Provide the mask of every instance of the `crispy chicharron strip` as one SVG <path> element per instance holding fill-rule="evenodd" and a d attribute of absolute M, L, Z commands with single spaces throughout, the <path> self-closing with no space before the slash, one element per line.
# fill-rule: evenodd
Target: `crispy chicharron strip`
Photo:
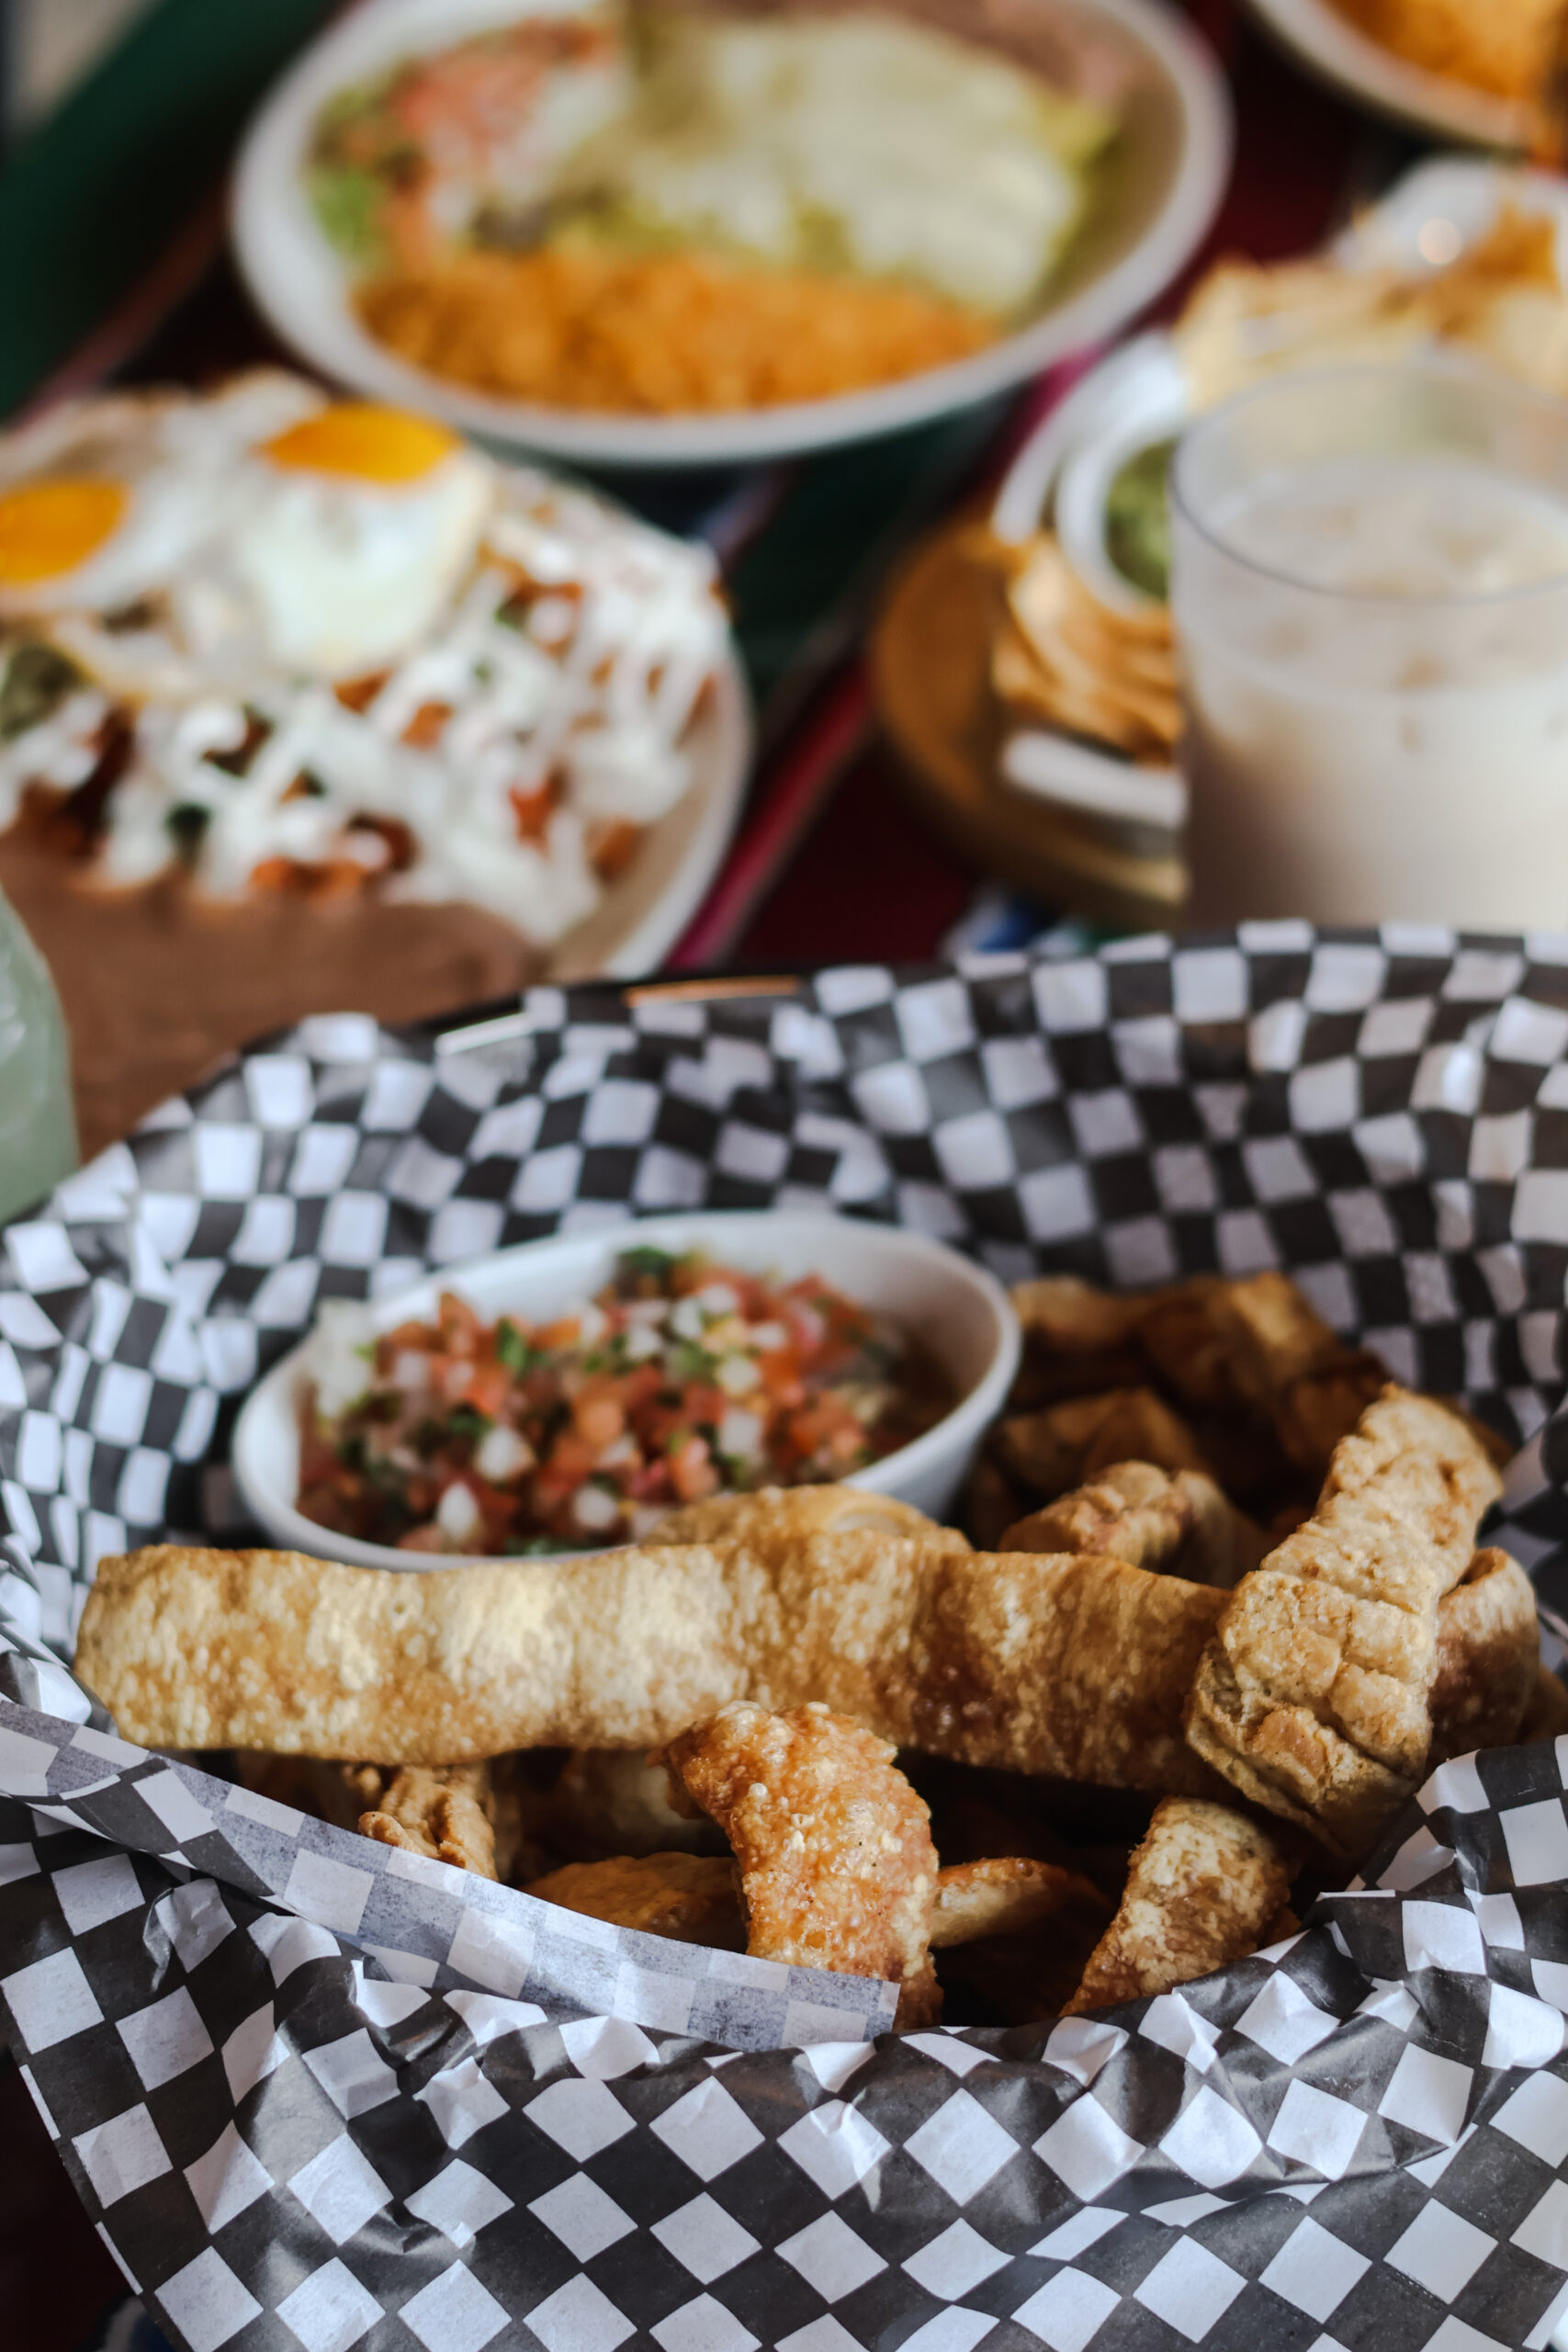
<path fill-rule="evenodd" d="M 820 1704 L 780 1713 L 740 1702 L 674 1739 L 663 1752 L 674 1795 L 679 1790 L 725 1831 L 739 1867 L 750 1954 L 789 1963 L 886 1979 L 901 1985 L 897 2022 L 902 2029 L 935 2020 L 942 2001 L 928 1953 L 938 1868 L 927 1807 L 894 1763 L 894 1748 Z"/>
<path fill-rule="evenodd" d="M 103 1563 L 84 1617 L 76 1661 L 127 1736 L 155 1747 L 230 1747 L 425 1763 L 469 1760 L 532 1746 L 652 1747 L 739 1697 L 781 1709 L 819 1699 L 892 1740 L 963 1761 L 1153 1791 L 1210 1789 L 1213 1780 L 1181 1738 L 1181 1704 L 1225 1595 L 1104 1559 L 971 1553 L 963 1540 L 934 1530 L 916 1539 L 858 1534 L 813 1538 L 782 1559 L 735 1547 L 624 1548 L 559 1567 L 530 1562 L 407 1574 L 344 1568 L 288 1554 L 207 1552 L 165 1545 Z"/>
<path fill-rule="evenodd" d="M 1168 1797 L 1156 1808 L 1147 1835 L 1133 1855 L 1127 1883 L 1114 1917 L 1095 1951 L 1066 2014 L 1079 2014 L 1126 2000 L 1156 1995 L 1194 1980 L 1258 1949 L 1289 1894 L 1292 1867 L 1269 1832 L 1229 1804 Z"/>
<path fill-rule="evenodd" d="M 1190 1746 L 1244 1795 L 1314 1833 L 1341 1858 L 1359 1859 L 1416 1785 L 1430 1750 L 1438 1605 L 1472 1563 L 1477 1521 L 1501 1489 L 1483 1444 L 1461 1420 L 1434 1401 L 1389 1386 L 1337 1450 L 1314 1515 L 1235 1589 L 1198 1669 L 1185 1719 Z"/>

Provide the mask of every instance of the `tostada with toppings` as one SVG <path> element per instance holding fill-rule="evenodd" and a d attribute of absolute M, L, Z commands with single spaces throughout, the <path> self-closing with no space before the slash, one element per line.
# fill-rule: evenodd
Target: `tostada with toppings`
<path fill-rule="evenodd" d="M 247 1035 L 341 1003 L 401 1019 L 517 988 L 635 870 L 653 831 L 713 775 L 717 700 L 728 695 L 734 777 L 735 681 L 711 558 L 540 473 L 499 464 L 431 420 L 373 402 L 340 401 L 293 375 L 262 371 L 215 391 L 89 399 L 0 442 L 0 882 L 52 965 L 67 1002 L 87 1143 L 104 1140 Z"/>

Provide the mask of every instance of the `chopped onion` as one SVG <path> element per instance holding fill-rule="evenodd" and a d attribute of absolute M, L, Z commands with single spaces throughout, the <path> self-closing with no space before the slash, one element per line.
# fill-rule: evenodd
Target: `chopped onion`
<path fill-rule="evenodd" d="M 717 1429 L 717 1449 L 720 1454 L 731 1460 L 748 1462 L 755 1458 L 761 1448 L 766 1424 L 760 1416 L 731 1407 L 723 1415 Z"/>
<path fill-rule="evenodd" d="M 573 1516 L 580 1526 L 590 1532 L 601 1532 L 614 1525 L 621 1516 L 620 1499 L 598 1485 L 587 1484 L 578 1492 L 573 1502 Z"/>
<path fill-rule="evenodd" d="M 755 1362 L 746 1355 L 732 1354 L 722 1359 L 715 1374 L 716 1383 L 730 1396 L 740 1397 L 753 1393 L 760 1385 L 760 1374 Z"/>
<path fill-rule="evenodd" d="M 534 1450 L 519 1433 L 504 1424 L 498 1423 L 485 1433 L 473 1456 L 473 1467 L 478 1474 L 491 1483 L 503 1483 L 533 1466 L 536 1458 Z"/>
<path fill-rule="evenodd" d="M 714 1283 L 704 1286 L 695 1295 L 697 1304 L 708 1317 L 715 1319 L 738 1312 L 739 1305 L 739 1296 L 730 1285 L 721 1283 Z"/>
<path fill-rule="evenodd" d="M 677 1303 L 670 1316 L 670 1327 L 678 1338 L 689 1340 L 701 1340 L 705 1328 L 705 1320 L 699 1298 L 694 1295 L 682 1298 Z"/>
<path fill-rule="evenodd" d="M 469 1488 L 460 1481 L 448 1487 L 441 1498 L 435 1515 L 436 1522 L 444 1537 L 455 1544 L 462 1545 L 469 1541 L 480 1524 L 481 1515 L 477 1500 Z"/>

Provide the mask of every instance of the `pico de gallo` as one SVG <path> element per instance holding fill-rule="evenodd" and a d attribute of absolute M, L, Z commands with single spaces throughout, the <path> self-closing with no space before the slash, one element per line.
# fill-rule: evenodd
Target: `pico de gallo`
<path fill-rule="evenodd" d="M 784 1283 L 707 1260 L 642 1248 L 622 1253 L 612 1283 L 581 1308 L 534 1327 L 505 1316 L 488 1323 L 455 1292 L 442 1294 L 434 1321 L 409 1321 L 363 1344 L 364 1388 L 333 1411 L 321 1387 L 309 1392 L 303 1410 L 299 1511 L 331 1531 L 413 1552 L 517 1555 L 638 1541 L 671 1509 L 722 1492 L 839 1480 L 895 1452 L 942 1419 L 955 1399 L 939 1368 L 911 1338 L 813 1274 Z"/>

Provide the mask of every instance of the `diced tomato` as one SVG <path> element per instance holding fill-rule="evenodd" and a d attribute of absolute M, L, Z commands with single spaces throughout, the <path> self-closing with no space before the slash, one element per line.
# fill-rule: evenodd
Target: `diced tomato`
<path fill-rule="evenodd" d="M 795 1349 L 789 1348 L 763 1353 L 758 1358 L 759 1369 L 763 1385 L 773 1402 L 783 1407 L 794 1407 L 804 1403 L 806 1391 L 800 1374 L 799 1356 Z"/>
<path fill-rule="evenodd" d="M 669 1457 L 670 1479 L 676 1494 L 682 1502 L 692 1502 L 702 1499 L 716 1491 L 720 1483 L 719 1473 L 711 1459 L 707 1442 L 700 1435 L 693 1434 Z"/>
<path fill-rule="evenodd" d="M 580 1437 L 598 1453 L 615 1443 L 626 1429 L 626 1414 L 613 1379 L 592 1378 L 581 1389 L 572 1403 L 573 1422 Z"/>
<path fill-rule="evenodd" d="M 511 1392 L 511 1375 L 504 1365 L 492 1360 L 474 1364 L 469 1374 L 468 1391 L 468 1401 L 480 1412 L 492 1419 L 500 1418 Z"/>

